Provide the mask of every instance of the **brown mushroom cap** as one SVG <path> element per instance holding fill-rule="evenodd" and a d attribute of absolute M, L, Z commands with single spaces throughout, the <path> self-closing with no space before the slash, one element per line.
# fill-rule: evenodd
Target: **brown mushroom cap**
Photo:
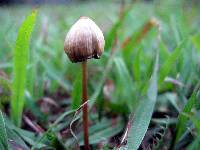
<path fill-rule="evenodd" d="M 94 21 L 87 17 L 81 17 L 71 28 L 67 34 L 65 39 L 64 46 L 65 53 L 68 55 L 69 59 L 73 62 L 81 62 L 87 60 L 87 59 L 96 58 L 96 59 L 100 57 L 104 50 L 105 40 L 104 42 L 104 37 L 102 32 L 99 28 L 95 23 Z"/>

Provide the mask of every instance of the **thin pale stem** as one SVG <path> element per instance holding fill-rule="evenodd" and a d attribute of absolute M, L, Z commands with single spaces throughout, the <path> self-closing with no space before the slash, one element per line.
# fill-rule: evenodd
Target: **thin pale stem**
<path fill-rule="evenodd" d="M 86 103 L 83 107 L 82 112 L 83 110 L 83 120 L 84 136 L 84 146 L 85 150 L 90 150 L 89 144 L 88 133 L 88 104 Z M 83 61 L 85 62 L 82 62 L 82 104 L 86 102 L 88 100 L 87 91 L 87 61 Z"/>

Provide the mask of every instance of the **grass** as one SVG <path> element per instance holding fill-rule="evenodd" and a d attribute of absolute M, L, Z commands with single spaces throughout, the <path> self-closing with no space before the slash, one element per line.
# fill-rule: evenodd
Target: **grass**
<path fill-rule="evenodd" d="M 17 38 L 14 52 L 14 56 L 13 60 L 14 68 L 13 66 L 14 73 L 13 86 L 12 90 L 11 109 L 11 116 L 13 121 L 17 126 L 21 126 L 21 120 L 23 111 L 24 103 L 25 84 L 26 82 L 26 68 L 28 63 L 29 53 L 29 45 L 31 33 L 32 32 L 35 21 L 36 16 L 36 12 L 34 12 L 29 16 L 28 16 L 24 22 L 19 30 L 18 38 Z"/>
<path fill-rule="evenodd" d="M 91 60 L 88 64 L 88 90 L 90 109 L 90 126 L 89 131 L 91 144 L 95 150 L 102 146 L 106 149 L 113 149 L 121 146 L 121 149 L 128 146 L 130 150 L 149 146 L 153 149 L 160 149 L 164 148 L 171 149 L 199 149 L 199 108 L 200 57 L 199 4 L 194 1 L 189 2 L 185 0 L 175 1 L 171 0 L 161 1 L 156 0 L 152 3 L 138 2 L 126 7 L 122 18 L 118 15 L 120 4 L 112 1 L 93 1 L 82 3 L 73 3 L 67 6 L 40 6 L 31 39 L 29 51 L 30 55 L 26 70 L 27 74 L 23 78 L 24 88 L 24 96 L 25 106 L 22 116 L 13 117 L 14 121 L 23 119 L 21 128 L 16 127 L 11 120 L 10 113 L 11 93 L 15 92 L 10 87 L 11 82 L 16 81 L 15 70 L 12 65 L 17 54 L 13 53 L 18 31 L 24 19 L 32 10 L 30 6 L 0 7 L 0 74 L 0 85 L 3 95 L 0 91 L 1 108 L 5 115 L 1 115 L 0 120 L 4 122 L 1 131 L 1 145 L 8 142 L 9 146 L 5 149 L 13 146 L 35 148 L 73 149 L 77 146 L 77 142 L 70 132 L 70 126 L 78 141 L 79 145 L 83 145 L 83 133 L 81 126 L 82 122 L 79 111 L 81 99 L 80 70 L 79 65 L 72 64 L 64 53 L 63 46 L 66 33 L 72 24 L 81 16 L 89 16 L 103 29 L 106 41 L 105 51 L 100 60 Z M 159 53 L 159 58 L 157 78 L 155 74 L 156 54 Z M 152 17 L 156 18 L 158 25 L 151 25 Z M 13 104 L 12 109 L 20 109 Z M 14 138 L 14 143 L 9 141 Z M 123 135 L 126 135 L 123 142 Z"/>

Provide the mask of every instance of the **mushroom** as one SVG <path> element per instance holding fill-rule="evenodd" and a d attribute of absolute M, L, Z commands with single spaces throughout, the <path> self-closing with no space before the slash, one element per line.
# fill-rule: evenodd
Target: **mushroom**
<path fill-rule="evenodd" d="M 89 145 L 88 132 L 88 106 L 87 102 L 88 98 L 87 93 L 87 60 L 92 58 L 99 59 L 103 52 L 105 43 L 103 34 L 99 27 L 96 25 L 94 21 L 87 17 L 81 17 L 70 29 L 66 36 L 64 44 L 64 48 L 65 52 L 71 61 L 71 62 L 75 63 L 80 62 L 82 63 L 82 101 L 83 107 L 82 112 L 83 110 L 83 118 L 84 138 L 84 145 L 86 150 L 90 149 Z"/>
<path fill-rule="evenodd" d="M 96 58 L 96 59 L 100 58 L 101 55 L 104 49 L 105 41 L 104 42 L 104 37 L 102 32 L 96 24 L 90 18 L 86 17 L 81 17 L 71 28 L 68 33 L 66 37 L 64 45 L 64 49 L 70 60 L 75 63 L 78 62 L 82 62 L 88 60 L 86 59 Z"/>

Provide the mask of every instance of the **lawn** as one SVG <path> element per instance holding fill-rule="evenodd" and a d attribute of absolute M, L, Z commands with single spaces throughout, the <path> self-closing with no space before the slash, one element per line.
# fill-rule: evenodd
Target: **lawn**
<path fill-rule="evenodd" d="M 100 59 L 91 59 L 87 61 L 88 84 L 87 82 L 88 105 L 89 129 L 89 141 L 91 149 L 141 150 L 151 149 L 156 150 L 200 150 L 200 42 L 200 2 L 193 0 L 189 1 L 185 0 L 145 1 L 133 1 L 127 0 L 124 4 L 119 1 L 98 1 L 73 2 L 66 5 L 42 5 L 38 6 L 22 5 L 0 6 L 0 128 L 0 150 L 19 149 L 49 149 L 62 150 L 84 149 L 84 136 L 82 113 L 82 108 L 86 106 L 82 104 L 82 76 L 81 63 L 72 63 L 64 52 L 64 43 L 66 35 L 72 25 L 82 16 L 88 16 L 95 22 L 104 33 L 105 45 L 104 51 Z"/>

